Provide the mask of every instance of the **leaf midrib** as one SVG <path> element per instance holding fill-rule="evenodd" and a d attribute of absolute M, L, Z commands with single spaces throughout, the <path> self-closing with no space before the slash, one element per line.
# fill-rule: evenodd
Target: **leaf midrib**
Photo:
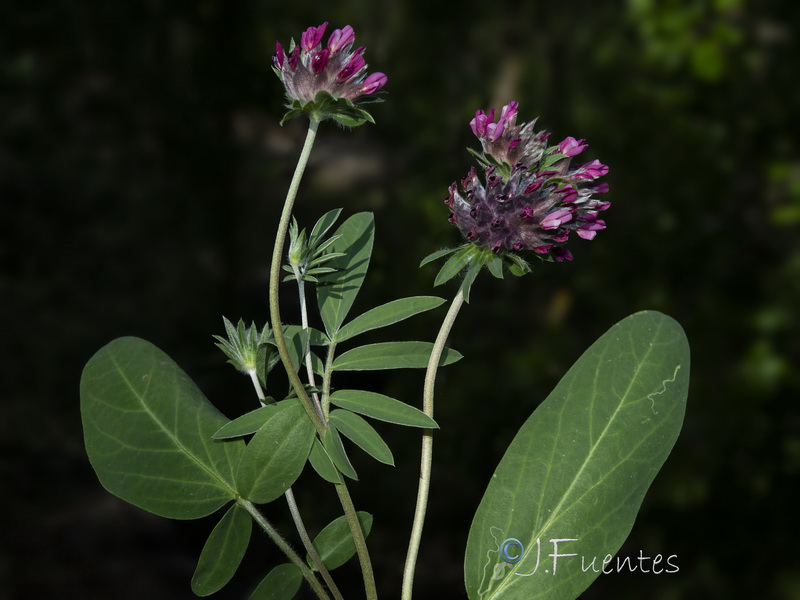
<path fill-rule="evenodd" d="M 653 350 L 654 344 L 650 343 L 642 359 L 638 361 L 636 370 L 618 404 L 613 414 L 608 420 L 605 426 L 595 442 L 590 449 L 587 455 L 566 491 L 562 494 L 558 504 L 548 519 L 539 530 L 537 535 L 532 539 L 537 539 L 551 524 L 560 514 L 562 506 L 576 484 L 588 463 L 593 456 L 601 441 L 605 439 L 606 434 L 611 425 L 617 417 L 622 407 L 626 405 L 629 394 L 647 358 Z M 516 581 L 512 571 L 492 594 L 488 598 L 498 597 L 502 592 Z M 608 352 L 609 345 L 607 345 L 599 357 L 597 370 L 602 361 L 602 357 Z M 662 326 L 660 322 L 653 335 L 653 339 L 657 338 Z M 596 399 L 596 391 L 592 398 L 592 403 Z M 520 562 L 528 555 L 527 549 L 525 554 Z M 596 386 L 597 376 L 593 382 Z"/>
<path fill-rule="evenodd" d="M 131 380 L 126 376 L 120 364 L 114 355 L 109 352 L 111 361 L 132 394 L 139 402 L 142 408 L 176 446 L 189 457 L 215 480 L 219 483 L 223 490 L 229 492 L 232 498 L 237 497 L 237 492 L 214 470 L 210 468 L 198 457 L 181 443 L 177 436 L 166 427 L 149 408 L 145 403 L 143 398 L 132 384 Z M 149 379 L 147 383 L 147 388 L 151 387 Z"/>

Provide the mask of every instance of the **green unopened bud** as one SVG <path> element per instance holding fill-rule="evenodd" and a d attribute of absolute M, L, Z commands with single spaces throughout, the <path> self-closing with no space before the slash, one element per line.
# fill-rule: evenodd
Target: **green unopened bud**
<path fill-rule="evenodd" d="M 276 363 L 272 356 L 274 349 L 269 345 L 273 338 L 268 324 L 266 324 L 260 333 L 253 322 L 249 328 L 245 327 L 244 322 L 240 319 L 235 328 L 227 318 L 223 317 L 227 339 L 220 336 L 213 336 L 220 343 L 214 344 L 228 356 L 228 362 L 241 372 L 247 374 L 256 374 L 262 386 L 266 387 L 266 376 L 268 372 Z"/>
<path fill-rule="evenodd" d="M 296 221 L 293 217 L 292 225 L 290 227 L 290 241 L 288 255 L 289 262 L 293 270 L 302 270 L 308 253 L 307 240 L 305 229 L 298 232 L 298 226 Z"/>

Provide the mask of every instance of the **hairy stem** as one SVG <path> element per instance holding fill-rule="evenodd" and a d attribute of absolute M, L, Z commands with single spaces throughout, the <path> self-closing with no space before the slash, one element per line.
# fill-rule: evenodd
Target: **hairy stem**
<path fill-rule="evenodd" d="M 322 408 L 324 417 L 327 420 L 329 416 L 330 406 L 331 380 L 333 370 L 332 366 L 335 354 L 336 342 L 332 340 L 329 345 L 326 360 L 323 377 L 322 392 Z"/>
<path fill-rule="evenodd" d="M 248 374 L 254 387 L 258 397 L 260 403 L 262 407 L 266 405 L 265 401 L 266 397 L 262 389 L 257 373 L 256 369 L 249 369 Z"/>
<path fill-rule="evenodd" d="M 289 380 L 301 403 L 314 424 L 320 440 L 324 439 L 327 426 L 322 415 L 317 410 L 316 406 L 307 393 L 298 374 L 293 368 L 283 332 L 279 301 L 280 272 L 283 252 L 291 218 L 292 210 L 302 176 L 308 161 L 320 121 L 312 115 L 306 139 L 287 194 L 277 230 L 270 271 L 269 292 L 270 319 L 272 324 L 275 343 Z M 358 554 L 368 600 L 377 600 L 377 593 L 369 555 L 357 515 L 345 483 L 336 484 L 336 488 L 352 534 Z"/>
<path fill-rule="evenodd" d="M 354 540 L 364 579 L 365 588 L 368 599 L 377 599 L 377 595 L 371 561 L 358 517 L 347 487 L 343 478 L 341 483 L 335 486 Z M 320 407 L 318 396 L 314 393 L 314 400 L 322 413 L 323 422 L 327 423 L 329 403 L 326 399 L 330 392 L 330 382 L 332 371 L 332 364 L 336 343 L 331 341 L 325 366 L 323 396 L 324 405 Z M 303 329 L 308 330 L 307 310 L 303 283 L 298 276 L 299 294 L 301 306 L 301 320 Z M 306 366 L 310 385 L 315 386 L 315 382 L 310 353 L 310 345 L 306 345 Z"/>
<path fill-rule="evenodd" d="M 272 324 L 275 342 L 279 354 L 292 386 L 302 404 L 315 426 L 320 437 L 324 436 L 326 427 L 315 405 L 309 397 L 298 374 L 293 368 L 283 332 L 280 310 L 279 299 L 280 274 L 283 252 L 291 218 L 292 210 L 299 186 L 313 146 L 320 120 L 311 117 L 306 139 L 287 193 L 279 223 L 274 246 L 270 271 L 269 294 L 270 319 Z"/>
<path fill-rule="evenodd" d="M 414 574 L 422 533 L 426 511 L 431 477 L 432 453 L 433 438 L 431 429 L 424 429 L 422 435 L 422 443 L 420 473 L 417 501 L 407 556 L 404 571 L 401 600 L 411 600 Z M 464 300 L 463 292 L 460 288 L 453 300 L 442 324 L 434 344 L 428 363 L 424 382 L 423 399 L 423 412 L 433 419 L 434 401 L 434 386 L 437 372 L 446 341 Z"/>
<path fill-rule="evenodd" d="M 300 514 L 291 487 L 285 493 L 286 500 L 296 527 L 305 548 L 328 587 L 336 600 L 344 600 L 330 573 L 324 565 L 308 534 Z"/>
<path fill-rule="evenodd" d="M 330 590 L 336 600 L 343 600 L 341 594 L 327 569 L 324 565 L 309 536 L 303 520 L 296 503 L 291 486 L 284 495 L 297 531 L 305 548 Z M 255 391 L 262 405 L 265 405 L 265 395 L 254 369 L 249 371 Z"/>
<path fill-rule="evenodd" d="M 368 600 L 378 600 L 377 591 L 370 557 L 361 525 L 347 487 L 342 476 L 343 483 L 335 484 L 336 489 L 345 512 L 346 517 L 356 548 L 359 561 L 363 576 L 366 596 Z"/>
<path fill-rule="evenodd" d="M 309 330 L 308 315 L 305 292 L 305 283 L 298 268 L 293 266 L 295 277 L 297 281 L 299 301 L 301 312 L 301 324 L 303 331 L 308 333 L 306 340 L 304 351 L 304 361 L 309 384 L 313 387 L 316 387 L 311 354 L 310 335 Z M 323 411 L 320 403 L 319 396 L 316 392 L 312 392 L 312 397 L 317 411 L 321 418 L 323 423 L 327 423 L 327 414 Z"/>
<path fill-rule="evenodd" d="M 240 506 L 246 510 L 271 539 L 284 553 L 290 561 L 300 569 L 304 577 L 317 595 L 322 600 L 331 600 L 323 586 L 301 558 L 282 537 L 269 522 L 251 502 L 240 498 L 236 501 Z"/>

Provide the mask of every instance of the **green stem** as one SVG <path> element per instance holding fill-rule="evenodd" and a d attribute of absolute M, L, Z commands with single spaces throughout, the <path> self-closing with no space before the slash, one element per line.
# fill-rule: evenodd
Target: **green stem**
<path fill-rule="evenodd" d="M 291 487 L 285 493 L 286 500 L 296 527 L 305 548 L 328 587 L 336 600 L 343 600 L 342 595 L 331 576 L 330 573 L 323 563 L 321 558 L 314 547 L 305 527 L 298 508 Z"/>
<path fill-rule="evenodd" d="M 341 594 L 327 569 L 322 561 L 309 536 L 303 520 L 296 503 L 291 486 L 284 494 L 297 531 L 305 548 L 336 600 L 343 600 Z M 255 390 L 261 404 L 264 406 L 266 397 L 263 389 L 254 370 L 249 371 Z"/>
<path fill-rule="evenodd" d="M 248 369 L 248 374 L 255 389 L 262 407 L 266 405 L 265 401 L 266 399 L 264 392 L 261 387 L 260 381 L 259 381 L 256 369 L 254 368 L 249 370 Z"/>
<path fill-rule="evenodd" d="M 279 354 L 292 386 L 304 408 L 314 424 L 321 439 L 324 435 L 326 426 L 312 401 L 309 397 L 298 374 L 293 368 L 283 332 L 279 301 L 280 272 L 283 252 L 291 218 L 292 210 L 299 186 L 313 146 L 320 120 L 311 117 L 306 139 L 287 193 L 279 223 L 274 246 L 270 271 L 269 294 L 270 319 L 273 327 L 275 343 Z"/>
<path fill-rule="evenodd" d="M 422 445 L 420 475 L 416 508 L 404 571 L 401 600 L 411 600 L 414 575 L 427 506 L 431 476 L 433 433 L 431 429 L 424 429 L 422 435 Z M 459 289 L 451 304 L 435 341 L 428 363 L 425 377 L 423 395 L 423 412 L 433 419 L 434 399 L 434 386 L 438 368 L 445 345 L 447 339 L 464 300 L 463 289 Z"/>
<path fill-rule="evenodd" d="M 305 291 L 305 283 L 298 268 L 292 265 L 298 286 L 298 290 L 299 302 L 301 310 L 301 325 L 304 332 L 308 332 L 309 328 Z M 304 360 L 308 381 L 312 388 L 316 386 L 311 355 L 310 334 L 306 336 L 306 342 L 304 350 Z M 311 392 L 315 407 L 323 422 L 327 424 L 327 415 L 324 413 L 320 404 L 319 395 L 315 392 Z"/>
<path fill-rule="evenodd" d="M 301 558 L 272 526 L 269 522 L 250 501 L 239 498 L 236 502 L 243 508 L 244 508 L 266 533 L 270 538 L 284 553 L 290 561 L 300 569 L 304 577 L 317 595 L 322 600 L 330 600 L 330 597 L 316 577 Z"/>
<path fill-rule="evenodd" d="M 323 377 L 322 390 L 322 406 L 323 414 L 327 422 L 329 416 L 330 406 L 331 380 L 333 371 L 332 367 L 335 354 L 335 349 L 337 344 L 335 341 L 331 341 L 328 347 L 328 349 Z"/>
<path fill-rule="evenodd" d="M 362 570 L 367 598 L 372 599 L 377 599 L 377 595 L 371 561 L 358 517 L 347 487 L 343 480 L 336 487 L 356 548 Z M 330 384 L 332 373 L 332 363 L 335 352 L 336 342 L 330 341 L 323 378 L 323 406 L 320 407 L 317 394 L 314 394 L 314 400 L 322 412 L 322 421 L 327 423 L 329 407 Z M 308 329 L 307 309 L 305 300 L 304 285 L 298 276 L 299 290 L 299 295 L 301 306 L 301 320 L 303 329 Z M 314 376 L 310 358 L 310 347 L 307 346 L 307 371 L 309 382 L 313 387 L 315 384 Z"/>
<path fill-rule="evenodd" d="M 377 591 L 370 557 L 361 525 L 347 487 L 342 476 L 342 483 L 335 484 L 336 490 L 345 513 L 349 528 L 353 537 L 363 577 L 367 600 L 378 600 Z"/>
<path fill-rule="evenodd" d="M 320 440 L 324 439 L 327 426 L 321 415 L 317 411 L 315 405 L 306 392 L 298 373 L 294 370 L 283 333 L 279 301 L 280 272 L 284 246 L 290 223 L 292 210 L 302 176 L 308 161 L 320 121 L 317 117 L 311 116 L 308 133 L 291 182 L 287 194 L 277 230 L 270 271 L 269 292 L 270 319 L 272 324 L 276 346 L 290 382 L 301 403 L 314 424 Z M 367 600 L 377 600 L 377 593 L 370 559 L 361 527 L 346 485 L 343 483 L 335 485 L 354 540 L 362 570 Z"/>

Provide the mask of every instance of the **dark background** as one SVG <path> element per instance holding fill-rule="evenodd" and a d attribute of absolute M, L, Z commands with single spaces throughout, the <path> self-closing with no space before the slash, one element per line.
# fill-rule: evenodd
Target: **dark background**
<path fill-rule="evenodd" d="M 255 406 L 249 382 L 226 365 L 210 335 L 222 333 L 222 317 L 266 320 L 266 275 L 278 214 L 305 131 L 300 121 L 279 127 L 284 92 L 269 68 L 274 45 L 328 19 L 332 28 L 352 24 L 370 65 L 389 74 L 387 102 L 373 107 L 377 122 L 348 133 L 324 124 L 300 194 L 297 216 L 306 227 L 329 208 L 375 212 L 377 239 L 370 273 L 354 310 L 407 295 L 430 293 L 435 268 L 416 269 L 424 254 L 460 242 L 442 203 L 450 182 L 464 175 L 472 162 L 464 147 L 477 145 L 467 125 L 475 110 L 519 100 L 521 120 L 539 119 L 557 140 L 572 135 L 590 142 L 584 157 L 610 164 L 608 227 L 592 242 L 573 242 L 574 263 L 537 265 L 533 274 L 519 280 L 479 279 L 450 339 L 466 358 L 440 373 L 432 501 L 418 569 L 417 598 L 463 598 L 462 560 L 468 526 L 487 480 L 517 428 L 587 346 L 619 319 L 641 309 L 662 310 L 682 322 L 692 345 L 692 375 L 686 422 L 675 449 L 650 491 L 622 555 L 677 554 L 677 575 L 604 575 L 583 598 L 800 598 L 797 511 L 800 444 L 798 309 L 800 297 L 800 150 L 798 146 L 797 3 L 788 1 L 464 2 L 454 6 L 427 1 L 278 3 L 262 0 L 14 2 L 0 4 L 0 288 L 3 340 L 0 432 L 3 522 L 0 531 L 0 598 L 192 598 L 188 583 L 212 520 L 170 522 L 129 506 L 101 489 L 83 451 L 77 387 L 83 365 L 98 348 L 120 334 L 146 337 L 174 357 L 222 411 L 232 417 Z M 415 493 L 419 441 L 407 431 L 383 427 L 399 465 L 391 470 L 352 452 L 362 480 L 350 486 L 358 507 L 376 514 L 370 543 L 382 598 L 397 598 Z M 255 535 L 240 572 L 216 598 L 241 599 L 279 557 L 262 535 Z M 306 472 L 295 489 L 313 530 L 337 514 L 337 498 Z M 367 375 L 358 382 L 415 403 L 421 391 L 422 372 Z M 442 309 L 387 332 L 402 339 L 433 339 Z M 288 532 L 287 510 L 277 501 L 266 512 Z M 358 588 L 357 569 L 345 567 L 339 580 Z M 435 292 L 451 298 L 453 284 Z"/>

